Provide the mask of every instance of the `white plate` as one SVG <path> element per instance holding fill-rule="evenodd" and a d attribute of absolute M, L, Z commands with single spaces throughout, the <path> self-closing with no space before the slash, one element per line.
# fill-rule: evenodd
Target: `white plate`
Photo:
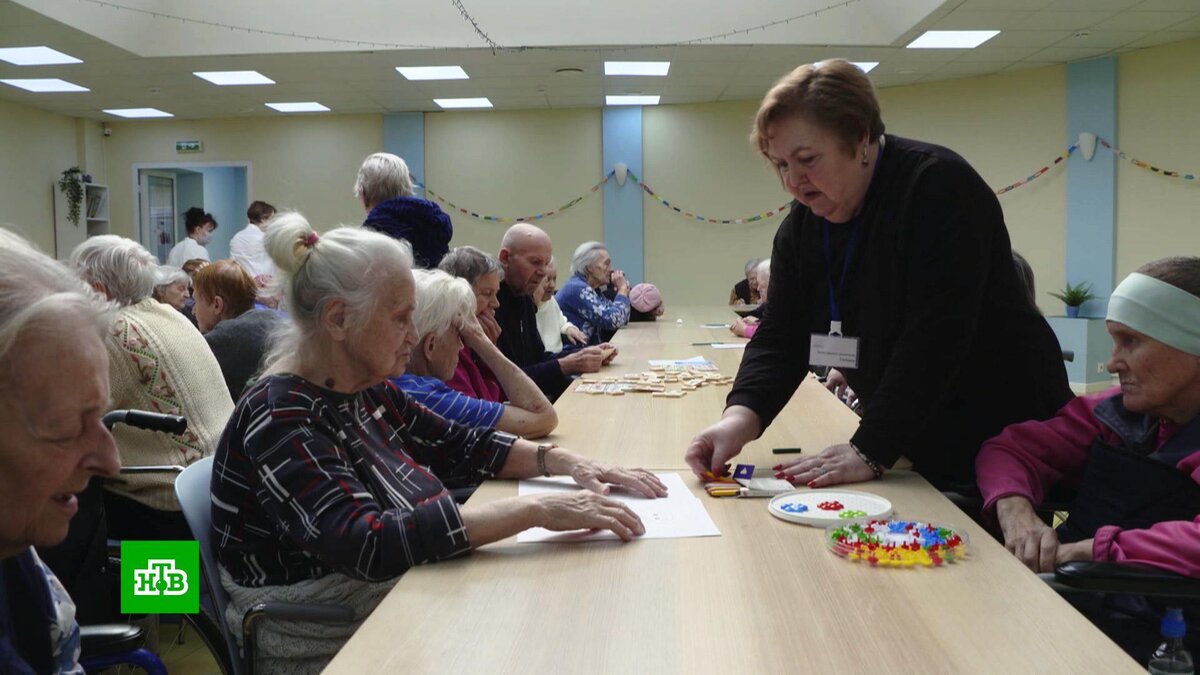
<path fill-rule="evenodd" d="M 881 519 L 889 517 L 893 512 L 893 506 L 889 500 L 874 494 L 850 490 L 826 489 L 798 490 L 775 496 L 769 503 L 768 507 L 771 514 L 786 521 L 813 526 L 824 527 L 835 523 L 874 518 Z M 838 502 L 843 508 L 834 510 L 820 508 L 821 503 Z M 847 511 L 863 511 L 865 515 L 844 518 L 839 515 Z"/>

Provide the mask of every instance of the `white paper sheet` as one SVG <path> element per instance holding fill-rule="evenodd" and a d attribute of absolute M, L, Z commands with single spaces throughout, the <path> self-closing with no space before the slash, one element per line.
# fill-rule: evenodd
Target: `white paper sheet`
<path fill-rule="evenodd" d="M 641 519 L 646 529 L 642 539 L 720 536 L 720 532 L 709 516 L 701 500 L 694 496 L 677 473 L 656 473 L 669 490 L 666 498 L 650 499 L 619 489 L 614 489 L 608 496 L 629 506 Z M 540 528 L 534 528 L 518 534 L 518 543 L 595 541 L 619 539 L 612 531 L 577 530 L 568 532 L 556 532 Z M 522 496 L 553 492 L 574 492 L 582 489 L 569 477 L 525 479 L 519 482 L 518 494 Z"/>
<path fill-rule="evenodd" d="M 727 323 L 706 323 L 701 325 L 703 328 L 722 329 L 728 329 L 731 325 Z"/>
<path fill-rule="evenodd" d="M 715 343 L 711 345 L 714 349 L 745 349 L 748 343 L 749 342 L 738 342 L 736 343 Z"/>
<path fill-rule="evenodd" d="M 679 360 L 649 360 L 650 367 L 660 367 L 668 369 L 690 369 L 700 371 L 718 371 L 717 366 L 702 356 L 698 356 L 687 359 Z"/>

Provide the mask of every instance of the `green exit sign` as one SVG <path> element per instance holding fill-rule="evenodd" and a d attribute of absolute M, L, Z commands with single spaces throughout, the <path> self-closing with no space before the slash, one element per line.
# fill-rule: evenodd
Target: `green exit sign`
<path fill-rule="evenodd" d="M 189 141 L 176 141 L 175 145 L 177 153 L 198 153 L 203 151 L 203 145 L 201 141 L 195 140 L 191 140 Z"/>

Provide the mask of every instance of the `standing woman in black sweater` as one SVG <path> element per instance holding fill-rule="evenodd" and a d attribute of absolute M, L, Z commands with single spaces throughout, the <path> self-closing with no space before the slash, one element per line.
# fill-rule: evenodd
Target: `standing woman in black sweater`
<path fill-rule="evenodd" d="M 873 479 L 904 455 L 925 478 L 940 488 L 974 490 L 974 457 L 982 442 L 1013 422 L 1049 418 L 1071 397 L 1059 346 L 1046 321 L 1027 303 L 1014 271 L 1009 238 L 996 195 L 962 157 L 945 148 L 886 134 L 871 82 L 860 69 L 841 59 L 803 65 L 780 80 L 766 95 L 757 114 L 752 141 L 777 170 L 784 187 L 796 200 L 774 239 L 768 306 L 758 331 L 748 346 L 721 420 L 701 432 L 688 447 L 685 458 L 696 473 L 721 469 L 772 422 L 810 370 L 819 366 L 837 366 L 863 402 L 863 420 L 850 440 L 777 467 L 778 475 L 811 488 Z"/>

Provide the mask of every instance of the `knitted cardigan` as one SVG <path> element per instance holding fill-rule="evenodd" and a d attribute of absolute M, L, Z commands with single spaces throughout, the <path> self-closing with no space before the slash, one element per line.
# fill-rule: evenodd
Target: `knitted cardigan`
<path fill-rule="evenodd" d="M 234 408 L 219 365 L 203 337 L 185 317 L 172 307 L 148 298 L 120 310 L 110 329 L 106 343 L 109 359 L 111 409 L 135 409 L 182 416 L 188 420 L 188 429 L 180 435 L 137 429 L 124 425 L 114 426 L 113 433 L 123 465 L 187 465 L 214 452 L 218 440 Z M 109 490 L 159 510 L 180 511 L 173 489 L 175 474 L 122 475 L 109 480 L 106 486 Z"/>

